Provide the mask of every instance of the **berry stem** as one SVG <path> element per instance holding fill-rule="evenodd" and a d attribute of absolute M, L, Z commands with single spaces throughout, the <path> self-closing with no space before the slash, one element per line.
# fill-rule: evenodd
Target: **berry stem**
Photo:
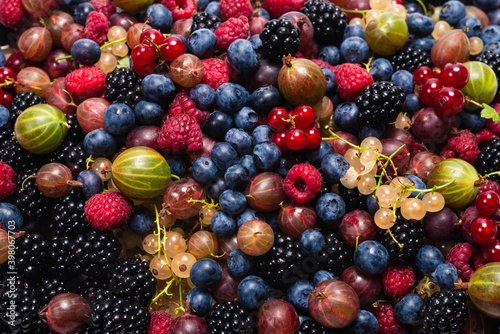
<path fill-rule="evenodd" d="M 178 180 L 181 178 L 179 176 L 172 174 L 171 173 L 171 178 L 176 179 L 174 180 Z"/>
<path fill-rule="evenodd" d="M 447 183 L 440 186 L 435 186 L 432 188 L 420 190 L 417 189 L 413 187 L 414 188 L 408 188 L 408 190 L 416 191 L 418 190 L 418 194 L 414 197 L 418 198 L 421 194 L 431 192 L 442 189 L 454 183 L 455 181 L 455 179 L 453 179 L 453 180 Z"/>
<path fill-rule="evenodd" d="M 128 37 L 124 37 L 115 41 L 108 41 L 106 42 L 100 47 L 101 51 L 108 46 L 115 44 L 118 44 L 126 41 Z M 59 57 L 54 60 L 58 61 L 61 60 L 70 59 L 74 57 L 71 55 L 67 55 L 69 56 Z"/>
<path fill-rule="evenodd" d="M 399 246 L 402 251 L 403 247 L 400 243 L 399 243 L 390 229 L 390 228 L 386 230 L 386 233 L 389 234 L 396 244 Z"/>
<path fill-rule="evenodd" d="M 427 16 L 428 14 L 427 8 L 426 7 L 424 3 L 420 0 L 415 0 L 422 6 L 424 13 L 424 15 Z"/>
<path fill-rule="evenodd" d="M 500 175 L 500 171 L 494 171 L 496 172 L 489 173 L 482 176 L 482 178 L 486 178 L 496 175 Z"/>
<path fill-rule="evenodd" d="M 154 204 L 155 214 L 155 222 L 157 226 L 158 240 L 158 250 L 157 250 L 159 258 L 161 255 L 161 243 L 162 245 L 161 238 L 161 228 L 159 220 L 159 214 L 157 208 L 156 203 Z M 168 261 L 167 262 L 168 264 Z"/>
<path fill-rule="evenodd" d="M 151 302 L 151 306 L 153 304 L 163 295 L 171 296 L 172 294 L 168 292 L 170 288 L 176 280 L 176 278 L 172 278 L 167 284 L 165 288 L 159 293 L 155 296 Z"/>
<path fill-rule="evenodd" d="M 92 155 L 88 155 L 90 156 L 86 159 L 86 169 L 88 170 L 90 168 L 90 164 L 95 162 L 95 159 L 93 159 Z"/>

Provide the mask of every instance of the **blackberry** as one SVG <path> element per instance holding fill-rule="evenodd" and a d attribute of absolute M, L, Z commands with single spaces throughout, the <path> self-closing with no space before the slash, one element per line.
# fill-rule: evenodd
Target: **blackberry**
<path fill-rule="evenodd" d="M 74 241 L 75 260 L 79 262 L 81 266 L 82 272 L 86 275 L 96 279 L 105 276 L 115 268 L 118 260 L 118 256 L 121 250 L 121 244 L 111 231 L 101 231 L 93 230 L 85 234 L 78 235 Z"/>
<path fill-rule="evenodd" d="M 317 322 L 313 320 L 304 320 L 301 324 L 299 330 L 294 333 L 297 334 L 332 334 L 341 333 L 341 331 L 335 329 L 331 329 L 323 326 Z"/>
<path fill-rule="evenodd" d="M 324 233 L 325 245 L 316 257 L 318 264 L 317 269 L 323 269 L 330 272 L 336 276 L 340 277 L 344 270 L 353 265 L 354 250 L 345 244 L 339 235 L 332 231 Z"/>
<path fill-rule="evenodd" d="M 205 320 L 211 334 L 224 334 L 253 333 L 252 323 L 253 322 L 248 312 L 236 301 L 229 300 L 231 301 L 225 301 L 214 304 L 208 315 L 207 315 Z"/>
<path fill-rule="evenodd" d="M 390 61 L 393 67 L 393 71 L 395 72 L 399 70 L 406 70 L 412 74 L 417 68 L 421 66 L 425 66 L 432 67 L 431 58 L 427 53 L 420 49 L 415 49 L 410 47 L 406 47 L 401 50 L 389 58 Z"/>
<path fill-rule="evenodd" d="M 62 236 L 74 237 L 79 234 L 85 233 L 90 230 L 90 225 L 86 222 L 84 209 L 86 198 L 81 189 L 75 188 L 70 191 L 69 193 L 62 197 L 55 200 L 52 207 L 52 219 L 49 226 L 50 230 L 57 235 Z"/>
<path fill-rule="evenodd" d="M 65 141 L 58 149 L 53 152 L 49 154 L 49 162 L 57 162 L 61 163 L 65 165 L 71 170 L 74 177 L 76 178 L 78 174 L 82 171 L 86 169 L 86 163 L 87 155 L 84 150 L 82 145 L 78 143 L 71 141 Z"/>
<path fill-rule="evenodd" d="M 18 142 L 14 138 L 14 134 L 11 130 L 5 129 L 0 129 L 0 141 L 2 144 L 0 147 L 0 160 L 8 164 L 16 171 L 20 171 L 34 166 L 39 167 L 43 165 L 46 161 L 45 156 L 43 155 L 35 155 L 22 148 Z"/>
<path fill-rule="evenodd" d="M 42 274 L 44 273 L 46 262 L 48 247 L 46 239 L 42 235 L 36 234 L 26 234 L 16 239 L 15 247 L 16 265 L 17 272 L 21 277 L 32 280 L 41 278 Z"/>
<path fill-rule="evenodd" d="M 319 44 L 334 45 L 340 45 L 343 39 L 344 31 L 347 25 L 347 15 L 338 7 L 329 1 L 321 0 L 308 0 L 299 11 L 307 15 L 314 28 L 314 38 Z"/>
<path fill-rule="evenodd" d="M 98 290 L 90 292 L 85 296 L 91 308 L 91 315 L 89 319 L 89 325 L 83 333 L 92 334 L 114 334 L 118 333 L 137 334 L 142 334 L 147 333 L 148 326 L 150 321 L 150 315 L 146 306 L 141 305 L 130 302 L 113 295 L 109 290 Z"/>
<path fill-rule="evenodd" d="M 76 259 L 73 249 L 73 240 L 67 237 L 52 236 L 47 243 L 47 266 L 46 270 L 49 277 L 57 277 L 65 281 L 69 281 L 73 277 L 77 275 L 81 270 L 79 267 L 79 263 Z"/>
<path fill-rule="evenodd" d="M 494 52 L 490 50 L 486 50 L 488 51 L 483 52 L 476 60 L 484 63 L 490 67 L 495 73 L 497 78 L 498 83 L 500 83 L 500 54 Z"/>
<path fill-rule="evenodd" d="M 340 183 L 338 186 L 338 192 L 340 196 L 344 199 L 346 206 L 346 213 L 357 209 L 368 211 L 367 206 L 367 196 L 362 194 L 356 189 L 351 189 L 347 188 Z"/>
<path fill-rule="evenodd" d="M 156 290 L 156 278 L 154 277 L 149 269 L 149 264 L 146 262 L 138 258 L 127 258 L 120 262 L 113 270 L 109 282 L 109 286 L 116 296 L 144 305 L 148 305 L 151 301 Z"/>
<path fill-rule="evenodd" d="M 423 332 L 431 334 L 438 333 L 449 333 L 451 334 L 458 333 L 468 317 L 467 303 L 466 305 L 467 299 L 464 293 L 458 290 L 450 289 L 436 292 L 429 297 L 424 305 L 420 310 L 423 320 Z"/>
<path fill-rule="evenodd" d="M 289 54 L 295 54 L 299 49 L 300 42 L 299 37 L 301 32 L 288 18 L 283 18 L 279 19 L 274 19 L 266 22 L 262 31 L 259 36 L 262 42 L 262 45 L 260 49 L 267 58 L 276 59 L 281 59 L 282 56 L 286 56 Z"/>
<path fill-rule="evenodd" d="M 34 218 L 40 218 L 49 214 L 52 203 L 52 199 L 42 194 L 36 184 L 36 179 L 32 176 L 36 175 L 38 168 L 34 167 L 31 167 L 22 171 L 18 172 L 16 179 L 17 188 L 10 200 L 21 212 L 25 218 L 29 217 Z"/>
<path fill-rule="evenodd" d="M 362 94 L 355 101 L 356 104 L 359 110 L 358 117 L 359 122 L 364 125 L 374 125 L 387 124 L 395 121 L 398 115 L 402 110 L 406 95 L 403 88 L 391 82 L 381 81 L 373 84 L 365 88 Z"/>
<path fill-rule="evenodd" d="M 500 138 L 492 138 L 487 144 L 485 148 L 480 152 L 476 161 L 476 167 L 479 173 L 483 175 L 496 171 L 500 170 Z M 500 175 L 492 175 L 488 178 L 495 181 L 500 181 Z"/>
<path fill-rule="evenodd" d="M 65 137 L 65 141 L 70 141 L 78 143 L 83 142 L 84 139 L 86 134 L 79 124 L 78 121 L 76 114 L 73 114 L 69 115 L 65 115 L 66 117 L 67 122 L 69 126 L 68 131 Z"/>
<path fill-rule="evenodd" d="M 120 68 L 110 73 L 106 76 L 106 88 L 105 99 L 111 103 L 124 103 L 133 109 L 140 100 L 142 95 L 141 90 L 141 85 L 142 79 L 132 70 L 124 68 Z"/>
<path fill-rule="evenodd" d="M 9 120 L 13 126 L 19 115 L 27 108 L 37 104 L 43 104 L 47 102 L 43 97 L 39 96 L 34 93 L 30 91 L 31 92 L 22 92 L 14 96 L 11 103 L 10 108 L 10 115 Z"/>
<path fill-rule="evenodd" d="M 222 22 L 222 21 L 218 16 L 211 14 L 207 12 L 203 12 L 199 13 L 196 13 L 193 17 L 193 22 L 191 30 L 191 33 L 197 30 L 204 28 L 211 30 L 212 32 L 216 30 Z"/>
<path fill-rule="evenodd" d="M 40 304 L 42 307 L 48 304 L 52 298 L 60 294 L 66 293 L 70 292 L 66 284 L 62 279 L 58 278 L 44 278 L 38 286 L 38 295 L 40 299 Z"/>
<path fill-rule="evenodd" d="M 398 210 L 397 215 L 396 224 L 390 229 L 394 239 L 391 236 L 386 230 L 379 229 L 379 241 L 385 246 L 389 253 L 391 261 L 409 262 L 413 261 L 418 251 L 424 245 L 424 236 L 422 223 L 418 221 L 411 221 L 404 219 Z"/>

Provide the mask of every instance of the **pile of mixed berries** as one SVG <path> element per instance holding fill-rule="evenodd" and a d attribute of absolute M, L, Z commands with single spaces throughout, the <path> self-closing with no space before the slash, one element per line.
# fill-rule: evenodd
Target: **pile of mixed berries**
<path fill-rule="evenodd" d="M 500 333 L 500 239 L 498 231 L 500 199 L 500 3 L 496 0 L 451 1 L 353 0 L 219 0 L 0 0 L 0 303 L 0 333 L 172 334 L 245 333 L 273 334 L 364 333 Z"/>

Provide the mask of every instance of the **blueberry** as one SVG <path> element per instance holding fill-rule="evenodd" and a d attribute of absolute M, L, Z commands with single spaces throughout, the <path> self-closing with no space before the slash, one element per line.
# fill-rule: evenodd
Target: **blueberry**
<path fill-rule="evenodd" d="M 281 152 L 277 145 L 272 142 L 264 142 L 259 144 L 255 145 L 253 152 L 253 156 L 255 163 L 257 167 L 264 171 L 272 171 L 276 169 L 280 165 Z"/>
<path fill-rule="evenodd" d="M 271 18 L 269 12 L 263 8 L 259 8 L 258 12 L 257 12 L 259 16 L 266 18 L 267 20 L 271 20 Z"/>
<path fill-rule="evenodd" d="M 414 188 L 417 189 L 422 190 L 426 189 L 426 184 L 418 177 L 414 175 L 406 175 L 407 178 L 414 183 Z M 412 191 L 412 194 L 411 192 L 410 197 L 415 197 L 419 194 L 418 198 L 421 199 L 422 199 L 425 194 L 426 193 L 421 193 L 420 196 L 418 191 Z"/>
<path fill-rule="evenodd" d="M 411 116 L 415 114 L 424 107 L 424 106 L 419 97 L 418 94 L 411 93 L 413 94 L 410 94 L 406 95 L 406 99 L 403 105 L 403 112 L 405 112 Z"/>
<path fill-rule="evenodd" d="M 472 2 L 473 6 L 477 7 L 482 10 L 488 13 L 488 11 L 491 11 L 496 9 L 498 5 L 498 1 L 496 0 L 473 0 Z"/>
<path fill-rule="evenodd" d="M 311 149 L 307 150 L 305 156 L 308 162 L 314 166 L 319 168 L 321 166 L 321 162 L 322 160 L 326 155 L 335 153 L 335 152 L 332 145 L 331 145 L 329 141 L 323 140 L 322 140 L 319 146 L 313 149 Z"/>
<path fill-rule="evenodd" d="M 438 284 L 441 289 L 449 289 L 454 288 L 454 284 L 458 282 L 458 275 L 456 267 L 450 263 L 444 263 L 438 265 L 432 275 L 434 279 L 434 283 Z"/>
<path fill-rule="evenodd" d="M 209 288 L 214 286 L 218 284 L 222 277 L 222 271 L 221 267 L 217 262 L 212 259 L 204 258 L 206 259 L 201 259 L 194 263 L 190 271 L 190 277 L 192 282 L 196 287 L 201 288 Z"/>
<path fill-rule="evenodd" d="M 161 124 L 163 117 L 165 112 L 161 106 L 155 103 L 146 101 L 143 100 L 136 104 L 134 108 L 134 113 L 139 124 L 144 125 L 154 125 Z"/>
<path fill-rule="evenodd" d="M 224 142 L 219 142 L 214 145 L 211 151 L 211 158 L 219 170 L 224 171 L 231 166 L 235 164 L 239 161 L 238 155 L 236 151 L 230 143 Z"/>
<path fill-rule="evenodd" d="M 196 287 L 196 288 L 190 290 L 186 297 L 186 301 L 189 300 L 189 310 L 195 315 L 201 317 L 207 316 L 213 304 L 213 298 L 211 294 L 207 290 Z"/>
<path fill-rule="evenodd" d="M 74 19 L 75 23 L 85 26 L 86 21 L 89 14 L 91 12 L 96 10 L 94 6 L 88 2 L 84 2 L 77 5 L 74 10 Z"/>
<path fill-rule="evenodd" d="M 315 286 L 319 285 L 322 282 L 326 280 L 333 279 L 336 277 L 331 273 L 325 270 L 320 270 L 316 272 L 313 277 L 313 282 L 314 286 Z"/>
<path fill-rule="evenodd" d="M 258 59 L 262 59 L 262 57 L 263 57 L 261 52 L 262 46 L 262 41 L 259 34 L 254 34 L 256 35 L 251 36 L 249 40 L 251 43 L 254 50 L 257 54 Z"/>
<path fill-rule="evenodd" d="M 335 153 L 329 154 L 323 157 L 321 161 L 321 170 L 323 177 L 324 181 L 330 184 L 337 184 L 340 182 L 340 178 L 344 177 L 346 173 L 350 166 L 348 162 L 342 155 Z"/>
<path fill-rule="evenodd" d="M 243 191 L 250 179 L 250 176 L 248 170 L 240 164 L 236 164 L 229 167 L 226 171 L 224 177 L 227 186 L 231 189 L 239 191 Z"/>
<path fill-rule="evenodd" d="M 220 195 L 219 199 L 219 203 L 221 207 L 222 211 L 223 211 L 230 215 L 236 215 L 242 213 L 246 209 L 247 205 L 246 197 L 240 192 L 235 191 L 231 189 L 227 189 Z"/>
<path fill-rule="evenodd" d="M 413 79 L 413 75 L 409 71 L 403 70 L 397 70 L 391 77 L 391 82 L 392 82 L 401 87 L 402 87 L 407 95 L 413 93 L 414 89 Z"/>
<path fill-rule="evenodd" d="M 270 126 L 266 125 L 260 125 L 255 128 L 252 133 L 252 138 L 254 143 L 257 144 L 264 142 L 271 141 L 274 134 L 274 131 Z"/>
<path fill-rule="evenodd" d="M 383 125 L 378 125 L 374 126 L 363 126 L 359 132 L 358 133 L 358 139 L 361 141 L 368 137 L 374 137 L 380 140 L 385 138 L 385 129 Z"/>
<path fill-rule="evenodd" d="M 240 214 L 236 217 L 236 224 L 239 229 L 245 222 L 252 220 L 264 220 L 256 211 L 250 208 L 247 208 Z"/>
<path fill-rule="evenodd" d="M 475 133 L 476 133 L 485 128 L 487 123 L 487 119 L 481 117 L 480 113 L 469 113 L 464 110 L 458 114 L 462 122 L 462 127 L 466 129 L 468 129 Z"/>
<path fill-rule="evenodd" d="M 458 24 L 457 29 L 461 29 L 467 36 L 468 37 L 480 36 L 482 28 L 480 22 L 477 18 L 468 16 L 469 17 L 464 17 Z"/>
<path fill-rule="evenodd" d="M 149 20 L 149 24 L 150 24 L 152 28 L 159 30 L 164 33 L 169 32 L 173 22 L 172 14 L 171 11 L 161 4 L 154 4 L 149 6 L 146 12 Z"/>
<path fill-rule="evenodd" d="M 259 309 L 262 304 L 268 299 L 269 295 L 269 288 L 263 279 L 257 276 L 251 275 L 246 277 L 240 282 L 238 286 L 237 293 L 238 300 L 242 306 L 249 310 L 255 310 Z"/>
<path fill-rule="evenodd" d="M 85 151 L 88 155 L 92 155 L 93 157 L 110 156 L 116 152 L 118 148 L 118 143 L 113 135 L 105 130 L 101 129 L 97 129 L 88 133 L 85 137 L 83 142 L 83 146 Z"/>
<path fill-rule="evenodd" d="M 4 67 L 6 62 L 5 56 L 4 52 L 0 50 L 0 67 Z"/>
<path fill-rule="evenodd" d="M 244 253 L 244 252 L 239 249 L 234 249 L 229 255 L 227 260 L 227 264 L 228 268 L 232 275 L 239 277 L 243 277 L 247 276 L 252 271 L 253 267 L 253 257 Z"/>
<path fill-rule="evenodd" d="M 376 198 L 374 194 L 373 194 L 366 196 L 366 202 L 368 210 L 372 215 L 376 213 L 380 208 L 380 207 Z"/>
<path fill-rule="evenodd" d="M 176 89 L 174 83 L 170 78 L 165 75 L 155 74 L 150 74 L 143 79 L 141 86 L 143 97 L 145 99 L 156 103 L 160 105 L 169 105 L 173 99 L 176 93 Z"/>
<path fill-rule="evenodd" d="M 324 46 L 320 51 L 318 55 L 318 59 L 324 61 L 329 64 L 333 66 L 337 66 L 340 62 L 340 58 L 341 52 L 336 46 Z"/>
<path fill-rule="evenodd" d="M 414 35 L 420 37 L 424 37 L 428 36 L 433 32 L 434 28 L 434 21 L 428 16 L 418 13 L 414 13 L 406 16 L 406 21 L 408 28 L 409 32 Z"/>
<path fill-rule="evenodd" d="M 459 22 L 459 21 L 465 17 L 466 11 L 465 5 L 459 1 L 455 0 L 451 0 L 443 4 L 439 13 L 439 20 L 448 22 L 452 26 L 456 26 Z"/>
<path fill-rule="evenodd" d="M 215 15 L 222 19 L 222 16 L 219 9 L 219 2 L 217 1 L 212 1 L 206 6 L 205 11 L 207 13 Z"/>
<path fill-rule="evenodd" d="M 314 229 L 308 229 L 302 233 L 299 243 L 300 249 L 302 253 L 307 256 L 313 256 L 322 250 L 325 246 L 325 242 L 324 237 L 322 233 Z"/>
<path fill-rule="evenodd" d="M 247 154 L 252 152 L 252 137 L 248 133 L 241 129 L 233 128 L 226 132 L 225 141 L 229 143 L 236 149 L 239 154 Z"/>
<path fill-rule="evenodd" d="M 344 31 L 343 40 L 344 40 L 350 37 L 359 37 L 364 39 L 365 37 L 365 31 L 360 25 L 356 24 L 351 24 L 347 25 Z"/>
<path fill-rule="evenodd" d="M 288 175 L 288 173 L 292 167 L 298 163 L 297 158 L 293 155 L 287 152 L 283 153 L 280 159 L 280 165 L 277 171 L 278 174 L 284 178 Z"/>
<path fill-rule="evenodd" d="M 418 250 L 416 257 L 416 265 L 421 271 L 425 275 L 430 276 L 436 269 L 439 264 L 443 264 L 445 259 L 442 253 L 436 247 L 429 245 L 424 245 Z"/>
<path fill-rule="evenodd" d="M 257 127 L 258 119 L 257 113 L 252 109 L 248 107 L 244 107 L 236 113 L 235 118 L 235 123 L 237 127 L 244 130 L 244 131 L 251 132 Z"/>
<path fill-rule="evenodd" d="M 91 66 L 98 62 L 101 56 L 101 51 L 99 45 L 95 41 L 88 39 L 80 39 L 73 44 L 71 48 L 71 54 L 74 60 L 79 64 L 86 66 Z"/>
<path fill-rule="evenodd" d="M 5 125 L 9 121 L 10 113 L 8 109 L 2 105 L 0 105 L 0 128 Z"/>
<path fill-rule="evenodd" d="M 366 310 L 360 310 L 357 315 L 353 322 L 346 327 L 346 334 L 360 334 L 377 333 L 379 325 L 376 317 L 370 312 Z"/>
<path fill-rule="evenodd" d="M 246 89 L 240 85 L 232 83 L 224 83 L 218 87 L 216 91 L 216 102 L 222 111 L 233 113 L 236 113 L 246 105 L 250 98 L 250 95 Z"/>
<path fill-rule="evenodd" d="M 390 61 L 385 58 L 378 58 L 374 60 L 373 60 L 371 64 L 372 68 L 368 71 L 372 76 L 374 81 L 389 81 L 393 73 L 393 67 Z"/>
<path fill-rule="evenodd" d="M 214 179 L 218 171 L 217 167 L 213 162 L 211 158 L 207 157 L 200 157 L 193 162 L 191 169 L 192 177 L 197 181 L 204 184 L 209 182 L 209 181 Z"/>
<path fill-rule="evenodd" d="M 179 177 L 183 177 L 187 172 L 187 168 L 186 163 L 181 155 L 171 154 L 167 155 L 165 155 L 165 158 L 170 168 L 172 174 L 177 176 Z"/>
<path fill-rule="evenodd" d="M 491 51 L 495 53 L 500 53 L 500 42 L 494 41 L 496 42 L 491 42 L 484 45 L 482 52 Z"/>
<path fill-rule="evenodd" d="M 215 110 L 215 111 L 211 113 L 205 125 L 205 133 L 209 136 L 217 140 L 223 140 L 226 133 L 230 129 L 234 126 L 234 121 L 232 117 L 228 114 L 219 110 Z"/>
<path fill-rule="evenodd" d="M 370 50 L 365 40 L 356 36 L 352 36 L 354 37 L 349 37 L 342 42 L 340 47 L 340 51 L 341 57 L 345 62 L 352 63 L 360 63 L 364 62 L 368 58 L 370 54 Z"/>
<path fill-rule="evenodd" d="M 431 37 L 422 37 L 424 38 L 419 38 L 414 40 L 412 44 L 411 44 L 413 48 L 417 48 L 420 49 L 425 52 L 430 54 L 432 48 L 436 40 Z"/>
<path fill-rule="evenodd" d="M 334 193 L 323 193 L 318 199 L 315 206 L 318 218 L 326 224 L 334 224 L 338 222 L 342 218 L 345 213 L 346 208 L 344 200 L 338 195 Z"/>
<path fill-rule="evenodd" d="M 340 104 L 335 108 L 334 117 L 334 123 L 338 126 L 340 130 L 350 132 L 355 132 L 359 130 L 361 126 L 358 119 L 359 110 L 357 106 L 354 102 L 345 102 Z"/>
<path fill-rule="evenodd" d="M 337 91 L 336 77 L 332 70 L 326 68 L 322 68 L 322 70 L 325 76 L 326 82 L 326 96 L 330 96 L 334 95 Z"/>
<path fill-rule="evenodd" d="M 187 49 L 187 53 L 191 53 L 201 59 L 210 58 L 213 54 L 216 49 L 217 45 L 217 39 L 215 34 L 210 30 L 206 28 L 202 28 L 197 30 L 190 34 L 186 45 Z"/>
<path fill-rule="evenodd" d="M 308 301 L 310 293 L 314 290 L 314 285 L 310 281 L 304 280 L 299 280 L 290 286 L 287 291 L 287 299 L 298 312 L 308 312 Z"/>
<path fill-rule="evenodd" d="M 197 10 L 200 12 L 205 10 L 206 6 L 210 3 L 210 0 L 200 0 L 196 2 L 197 6 Z"/>
<path fill-rule="evenodd" d="M 492 42 L 499 42 L 500 40 L 500 25 L 490 25 L 485 28 L 481 31 L 480 37 L 485 45 Z"/>
<path fill-rule="evenodd" d="M 424 12 L 422 7 L 420 4 L 411 2 L 405 2 L 404 5 L 406 9 L 407 15 L 414 14 L 412 13 L 417 13 L 424 14 Z"/>
<path fill-rule="evenodd" d="M 205 187 L 205 190 L 210 198 L 212 198 L 217 201 L 218 201 L 221 194 L 227 189 L 227 185 L 226 185 L 223 173 L 219 173 L 221 174 L 217 174 L 215 178 L 207 183 Z"/>
<path fill-rule="evenodd" d="M 23 217 L 19 209 L 13 204 L 4 202 L 0 202 L 0 222 L 2 223 L 4 231 L 18 231 L 22 229 L 24 225 L 23 222 Z"/>
<path fill-rule="evenodd" d="M 73 11 L 75 11 L 74 10 L 78 4 L 80 4 L 84 2 L 89 2 L 86 0 L 62 0 L 62 4 L 69 9 Z"/>
<path fill-rule="evenodd" d="M 201 110 L 212 110 L 215 105 L 215 90 L 207 84 L 198 84 L 193 87 L 190 91 L 190 97 L 195 103 L 197 108 Z"/>
<path fill-rule="evenodd" d="M 367 240 L 359 244 L 355 251 L 354 256 L 354 263 L 356 267 L 365 273 L 369 275 L 377 275 L 381 273 L 385 270 L 388 265 L 389 261 L 389 254 L 387 250 L 383 245 L 376 241 L 372 240 Z"/>
<path fill-rule="evenodd" d="M 500 23 L 500 9 L 496 9 L 486 13 L 488 14 L 489 22 L 490 25 L 499 25 Z M 0 66 L 4 66 L 2 65 L 0 63 Z M 496 0 L 495 1 L 496 3 Z"/>
<path fill-rule="evenodd" d="M 135 115 L 133 111 L 130 107 L 123 103 L 114 103 L 109 106 L 106 110 L 104 114 L 104 124 L 108 132 L 119 137 L 124 136 L 129 132 L 135 127 Z"/>
<path fill-rule="evenodd" d="M 395 313 L 396 319 L 400 322 L 404 324 L 415 326 L 419 325 L 423 320 L 419 312 L 420 308 L 424 305 L 424 303 L 421 297 L 413 293 L 409 293 L 402 298 L 395 306 Z"/>
<path fill-rule="evenodd" d="M 270 110 L 275 107 L 283 105 L 283 98 L 277 87 L 267 85 L 258 88 L 251 94 L 250 101 L 250 105 L 257 113 L 268 114 Z"/>
<path fill-rule="evenodd" d="M 245 39 L 237 39 L 229 45 L 227 52 L 227 58 L 229 63 L 234 70 L 238 73 L 244 75 L 249 75 L 257 69 L 258 61 L 256 52 L 254 50 L 251 42 Z"/>
<path fill-rule="evenodd" d="M 128 220 L 127 223 L 131 231 L 136 234 L 141 235 L 145 235 L 149 233 L 153 229 L 155 225 L 155 215 L 149 210 L 143 207 L 138 207 L 140 208 L 136 208 Z"/>
<path fill-rule="evenodd" d="M 236 223 L 232 217 L 226 213 L 222 211 L 217 211 L 212 217 L 211 223 L 211 227 L 213 231 L 217 237 L 224 237 L 229 236 L 236 232 L 237 228 Z"/>
<path fill-rule="evenodd" d="M 241 157 L 239 163 L 247 169 L 249 173 L 250 179 L 257 175 L 259 172 L 251 155 L 245 155 Z"/>
<path fill-rule="evenodd" d="M 101 193 L 104 188 L 104 183 L 102 179 L 98 174 L 98 173 L 93 170 L 84 170 L 78 174 L 77 178 L 77 182 L 81 182 L 83 186 L 82 185 L 82 190 L 86 197 L 89 198 L 96 194 Z"/>

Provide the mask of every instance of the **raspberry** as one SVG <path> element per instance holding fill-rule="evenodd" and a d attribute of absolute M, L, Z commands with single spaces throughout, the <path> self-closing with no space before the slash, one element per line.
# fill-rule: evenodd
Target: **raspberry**
<path fill-rule="evenodd" d="M 311 165 L 307 164 L 297 164 L 292 167 L 285 178 L 283 188 L 286 194 L 294 201 L 298 203 L 305 203 L 311 201 L 321 189 L 323 179 L 319 171 Z"/>
<path fill-rule="evenodd" d="M 250 20 L 253 13 L 253 9 L 250 0 L 219 0 L 219 9 L 223 20 L 225 21 L 232 17 L 245 16 Z"/>
<path fill-rule="evenodd" d="M 395 264 L 390 264 L 382 274 L 382 281 L 384 290 L 387 295 L 392 298 L 397 298 L 402 297 L 411 291 L 415 284 L 415 280 L 416 280 L 414 271 L 411 265 L 406 263 L 393 263 Z"/>
<path fill-rule="evenodd" d="M 65 88 L 74 99 L 83 100 L 93 97 L 100 97 L 104 94 L 106 86 L 105 77 L 106 79 L 106 74 L 99 68 L 95 66 L 85 67 L 77 69 L 66 76 L 65 81 Z"/>
<path fill-rule="evenodd" d="M 377 319 L 379 327 L 377 334 L 397 334 L 403 332 L 403 328 L 396 319 L 395 314 L 394 305 L 390 303 L 380 303 L 376 309 L 373 313 Z"/>
<path fill-rule="evenodd" d="M 484 141 L 488 142 L 490 140 L 493 138 L 498 138 L 498 136 L 493 133 L 488 129 L 482 129 L 482 130 L 476 133 L 475 134 L 476 139 L 478 144 L 479 144 Z"/>
<path fill-rule="evenodd" d="M 233 17 L 222 23 L 214 32 L 217 38 L 217 45 L 218 49 L 222 52 L 226 52 L 230 44 L 234 41 L 238 39 L 247 39 L 249 31 L 249 27 L 248 18 L 244 16 L 240 16 L 237 18 Z"/>
<path fill-rule="evenodd" d="M 472 258 L 478 253 L 477 249 L 469 243 L 459 243 L 454 246 L 450 251 L 446 259 L 446 263 L 451 263 L 456 267 L 458 274 L 459 278 L 465 281 L 469 281 L 474 271 L 468 262 Z"/>
<path fill-rule="evenodd" d="M 101 45 L 106 41 L 110 23 L 107 18 L 105 14 L 97 11 L 93 11 L 88 14 L 86 22 L 84 31 L 86 38 L 90 39 Z"/>
<path fill-rule="evenodd" d="M 499 195 L 500 197 L 500 184 L 495 181 L 486 179 L 486 184 L 485 184 L 479 187 L 478 194 L 482 193 L 486 191 L 493 191 Z"/>
<path fill-rule="evenodd" d="M 336 82 L 338 86 L 337 90 L 342 98 L 350 102 L 354 101 L 358 96 L 360 96 L 364 88 L 370 85 L 374 82 L 372 77 L 370 73 L 366 70 L 353 64 L 346 63 L 339 66 L 336 70 Z"/>
<path fill-rule="evenodd" d="M 176 20 L 190 18 L 196 9 L 196 4 L 195 0 L 162 0 L 161 3 L 168 9 L 172 12 L 172 17 L 174 21 Z"/>
<path fill-rule="evenodd" d="M 440 154 L 443 159 L 454 158 L 458 158 L 470 163 L 474 164 L 480 152 L 477 141 L 476 136 L 469 130 L 460 130 L 458 134 L 454 134 L 450 137 L 445 145 L 442 149 Z"/>
<path fill-rule="evenodd" d="M 0 161 L 0 201 L 8 197 L 14 193 L 17 187 L 16 184 L 16 174 L 10 165 L 7 164 Z"/>
<path fill-rule="evenodd" d="M 194 118 L 198 123 L 202 124 L 206 121 L 208 117 L 206 113 L 196 108 L 195 102 L 190 98 L 188 90 L 182 88 L 176 95 L 174 99 L 170 105 L 168 110 L 169 112 L 168 114 L 170 117 L 182 114 L 186 114 Z"/>
<path fill-rule="evenodd" d="M 108 230 L 116 227 L 127 220 L 133 211 L 133 204 L 129 199 L 119 192 L 108 191 L 108 192 L 97 194 L 91 197 L 86 203 L 84 209 L 86 220 L 95 228 L 99 230 Z"/>
<path fill-rule="evenodd" d="M 176 154 L 190 153 L 196 151 L 201 150 L 203 146 L 202 139 L 202 133 L 199 125 L 194 118 L 186 114 L 180 114 L 166 119 L 163 124 L 161 130 L 158 140 L 158 147 L 167 154 L 171 153 Z"/>
<path fill-rule="evenodd" d="M 98 12 L 102 13 L 108 18 L 113 14 L 116 12 L 116 6 L 112 1 L 108 0 L 90 0 L 89 2 L 96 10 Z"/>
<path fill-rule="evenodd" d="M 221 85 L 225 83 L 229 82 L 233 70 L 229 63 L 223 60 L 216 58 L 209 58 L 207 59 L 203 59 L 202 61 L 204 68 L 204 73 L 202 83 L 206 84 L 215 90 Z"/>
<path fill-rule="evenodd" d="M 173 320 L 172 316 L 167 312 L 163 311 L 156 311 L 151 313 L 151 318 L 147 334 L 167 334 Z"/>
<path fill-rule="evenodd" d="M 292 11 L 299 11 L 307 0 L 263 0 L 263 8 L 267 10 L 272 18 L 277 18 L 286 13 Z"/>
<path fill-rule="evenodd" d="M 0 0 L 0 23 L 9 28 L 13 28 L 14 29 L 20 27 L 22 23 L 25 13 L 23 9 L 22 2 L 21 0 Z"/>

